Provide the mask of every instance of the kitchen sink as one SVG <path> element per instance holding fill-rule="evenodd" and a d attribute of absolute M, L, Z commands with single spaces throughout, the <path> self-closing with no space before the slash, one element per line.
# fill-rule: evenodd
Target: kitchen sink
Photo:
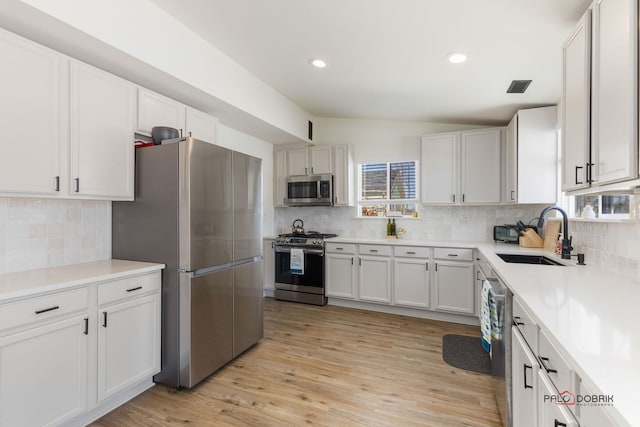
<path fill-rule="evenodd" d="M 544 265 L 565 266 L 563 264 L 545 256 L 539 255 L 510 254 L 495 254 L 500 258 L 509 263 L 532 264 L 537 265 Z"/>

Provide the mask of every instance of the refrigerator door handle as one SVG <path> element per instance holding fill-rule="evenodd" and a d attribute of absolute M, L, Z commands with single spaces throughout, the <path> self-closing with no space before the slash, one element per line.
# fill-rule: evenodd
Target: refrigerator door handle
<path fill-rule="evenodd" d="M 238 266 L 247 264 L 262 260 L 263 258 L 261 254 L 260 256 L 256 256 L 236 261 L 234 261 L 230 263 L 230 267 L 236 267 Z"/>

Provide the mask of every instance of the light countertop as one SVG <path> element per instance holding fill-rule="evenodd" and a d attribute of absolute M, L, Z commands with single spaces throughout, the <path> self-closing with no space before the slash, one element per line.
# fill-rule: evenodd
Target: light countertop
<path fill-rule="evenodd" d="M 111 259 L 56 267 L 54 267 L 0 274 L 0 303 L 44 293 L 62 290 L 97 282 L 113 280 L 133 275 L 146 273 L 163 269 L 164 264 Z"/>
<path fill-rule="evenodd" d="M 526 307 L 540 327 L 563 352 L 571 366 L 585 383 L 595 388 L 595 392 L 613 396 L 614 407 L 603 407 L 620 426 L 640 426 L 640 409 L 637 404 L 638 388 L 640 381 L 640 330 L 635 323 L 635 313 L 640 307 L 640 279 L 620 275 L 589 265 L 589 259 L 585 259 L 587 266 L 578 266 L 575 258 L 563 260 L 555 254 L 538 249 L 521 248 L 517 245 L 472 242 L 395 240 L 380 238 L 349 238 L 335 237 L 326 242 L 441 247 L 477 248 L 489 261 L 498 275 Z M 542 254 L 568 265 L 564 266 L 534 265 L 507 263 L 498 257 L 496 253 Z"/>

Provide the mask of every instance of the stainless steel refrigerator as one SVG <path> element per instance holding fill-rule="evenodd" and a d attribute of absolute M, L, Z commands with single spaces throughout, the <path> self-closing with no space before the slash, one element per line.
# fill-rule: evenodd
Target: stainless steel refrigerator
<path fill-rule="evenodd" d="M 154 381 L 181 388 L 190 388 L 260 340 L 263 334 L 262 277 L 262 177 L 261 160 L 244 154 L 190 138 L 136 150 L 136 194 L 134 202 L 114 202 L 112 206 L 112 254 L 114 258 L 164 263 L 162 290 L 162 371 L 155 377 Z"/>

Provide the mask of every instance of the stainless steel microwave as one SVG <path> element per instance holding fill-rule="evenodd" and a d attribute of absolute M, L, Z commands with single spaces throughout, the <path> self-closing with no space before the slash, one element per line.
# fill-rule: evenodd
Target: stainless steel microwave
<path fill-rule="evenodd" d="M 334 202 L 333 187 L 333 174 L 322 174 L 320 175 L 292 176 L 287 177 L 286 181 L 287 189 L 287 196 L 285 200 L 285 205 L 290 206 L 332 206 Z"/>

